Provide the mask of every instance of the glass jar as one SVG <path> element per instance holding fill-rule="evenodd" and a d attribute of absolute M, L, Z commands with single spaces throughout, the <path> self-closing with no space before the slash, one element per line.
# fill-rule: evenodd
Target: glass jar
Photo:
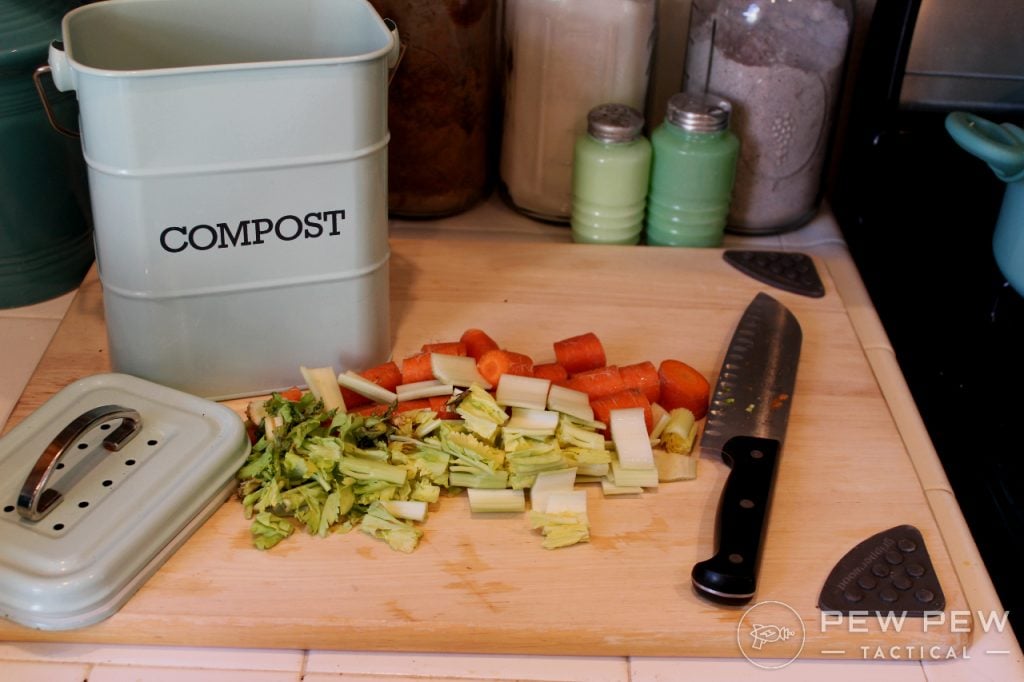
<path fill-rule="evenodd" d="M 793 229 L 806 223 L 816 212 L 820 198 L 823 169 L 832 130 L 852 24 L 851 0 L 692 0 L 684 83 L 686 92 L 716 94 L 733 103 L 733 129 L 742 141 L 742 149 L 728 223 L 728 231 L 747 234 L 770 234 Z"/>
<path fill-rule="evenodd" d="M 665 118 L 652 135 L 653 157 L 646 223 L 646 241 L 651 246 L 717 247 L 722 243 L 732 194 L 740 143 L 736 135 L 729 130 L 730 103 L 714 96 L 679 93 L 669 99 Z"/>
<path fill-rule="evenodd" d="M 576 139 L 586 131 L 588 111 L 605 102 L 618 102 L 644 112 L 655 20 L 655 1 L 647 0 L 505 0 L 505 109 L 499 173 L 508 199 L 514 207 L 529 217 L 566 224 L 571 218 L 573 153 Z"/>
<path fill-rule="evenodd" d="M 489 192 L 494 180 L 496 141 L 496 78 L 497 0 L 444 0 L 436 3 L 413 0 L 370 0 L 380 16 L 395 20 L 405 51 L 389 89 L 388 121 L 390 136 L 388 151 L 389 169 L 389 213 L 398 217 L 433 218 L 456 214 L 473 206 Z"/>
<path fill-rule="evenodd" d="M 575 146 L 572 184 L 573 192 L 571 226 L 573 242 L 601 244 L 637 244 L 642 233 L 651 159 L 651 144 L 642 134 L 644 119 L 638 110 L 626 105 L 611 103 L 597 106 L 588 113 L 587 132 L 578 138 Z"/>

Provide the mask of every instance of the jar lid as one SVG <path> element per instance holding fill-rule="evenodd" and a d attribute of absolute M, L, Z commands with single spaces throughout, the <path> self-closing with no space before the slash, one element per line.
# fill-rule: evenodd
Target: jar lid
<path fill-rule="evenodd" d="M 588 114 L 588 134 L 601 141 L 608 142 L 627 142 L 636 139 L 642 130 L 644 123 L 644 119 L 641 113 L 631 106 L 614 103 L 606 103 L 593 108 Z"/>
<path fill-rule="evenodd" d="M 677 93 L 668 100 L 666 118 L 670 123 L 690 132 L 715 132 L 727 129 L 732 107 L 727 100 L 712 94 Z"/>

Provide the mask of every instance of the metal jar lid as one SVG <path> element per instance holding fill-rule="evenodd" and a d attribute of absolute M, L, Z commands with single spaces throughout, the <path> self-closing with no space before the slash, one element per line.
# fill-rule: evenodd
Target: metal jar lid
<path fill-rule="evenodd" d="M 715 132 L 727 129 L 732 107 L 728 101 L 715 95 L 709 94 L 677 93 L 668 100 L 666 119 L 672 124 L 690 132 Z"/>
<path fill-rule="evenodd" d="M 588 114 L 588 134 L 598 140 L 605 142 L 630 142 L 638 137 L 644 125 L 644 119 L 641 113 L 631 106 L 614 103 L 606 103 L 593 108 Z"/>

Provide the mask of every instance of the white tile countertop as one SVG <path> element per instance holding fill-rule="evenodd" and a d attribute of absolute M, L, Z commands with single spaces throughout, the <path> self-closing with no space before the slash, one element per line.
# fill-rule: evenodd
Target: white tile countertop
<path fill-rule="evenodd" d="M 1002 631 L 997 627 L 975 628 L 972 646 L 953 660 L 875 662 L 876 652 L 866 654 L 867 660 L 798 660 L 777 670 L 762 670 L 743 659 L 694 659 L 510 656 L 192 648 L 0 642 L 0 679 L 19 681 L 73 682 L 167 681 L 325 682 L 329 680 L 462 680 L 566 680 L 622 682 L 649 682 L 688 679 L 734 680 L 743 679 L 861 681 L 866 675 L 877 681 L 1024 680 L 1024 657 L 1008 624 Z M 825 210 L 803 229 L 782 235 L 753 238 L 727 237 L 725 247 L 799 250 L 816 255 L 827 268 L 845 304 L 916 469 L 954 563 L 972 612 L 1001 614 L 1001 606 L 899 368 L 894 353 L 835 222 Z M 0 428 L 6 421 L 74 297 L 74 292 L 43 303 L 0 312 Z M 494 196 L 469 212 L 440 221 L 391 221 L 392 236 L 427 238 L 569 242 L 568 228 L 539 223 L 513 214 Z M 884 652 L 887 659 L 900 658 L 902 652 Z"/>

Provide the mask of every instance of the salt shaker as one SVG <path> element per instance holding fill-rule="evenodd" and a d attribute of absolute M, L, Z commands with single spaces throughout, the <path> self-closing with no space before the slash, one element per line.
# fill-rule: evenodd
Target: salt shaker
<path fill-rule="evenodd" d="M 603 244 L 638 244 L 642 231 L 651 160 L 651 144 L 642 134 L 645 119 L 638 110 L 625 104 L 609 103 L 598 106 L 589 111 L 587 132 L 578 138 L 575 146 L 572 184 L 573 194 L 571 223 L 573 242 Z"/>
<path fill-rule="evenodd" d="M 588 111 L 605 102 L 619 102 L 644 111 L 655 22 L 655 0 L 505 0 L 505 101 L 500 160 L 500 179 L 507 198 L 516 210 L 532 218 L 564 224 L 569 222 L 571 215 L 574 142 L 586 129 Z"/>
<path fill-rule="evenodd" d="M 665 118 L 652 135 L 653 157 L 649 192 L 647 200 L 646 238 L 647 244 L 659 246 L 715 247 L 722 243 L 731 200 L 740 146 L 737 136 L 729 128 L 731 103 L 715 96 L 678 93 L 669 99 Z"/>
<path fill-rule="evenodd" d="M 684 89 L 695 93 L 712 92 L 729 100 L 733 106 L 733 129 L 743 142 L 728 230 L 745 234 L 771 234 L 799 227 L 814 216 L 819 202 L 823 168 L 831 133 L 852 22 L 851 0 L 802 0 L 793 3 L 770 0 L 692 0 Z"/>

